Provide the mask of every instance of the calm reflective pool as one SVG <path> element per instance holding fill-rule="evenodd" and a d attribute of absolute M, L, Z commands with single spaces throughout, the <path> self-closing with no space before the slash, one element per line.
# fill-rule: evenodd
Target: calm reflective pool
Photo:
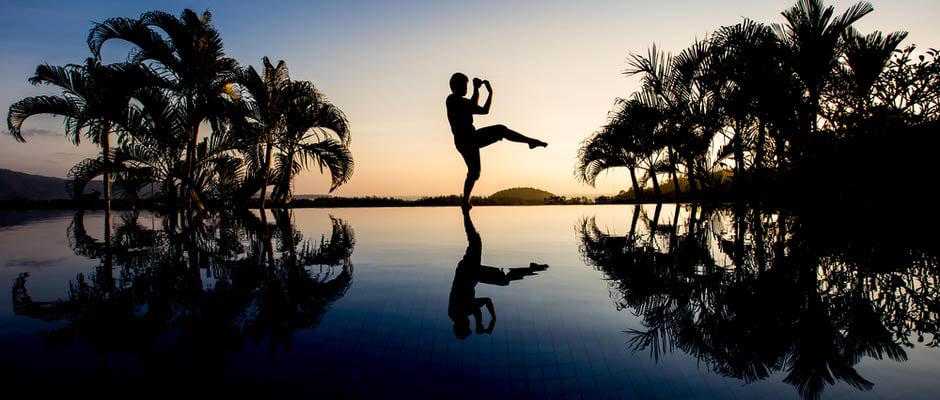
<path fill-rule="evenodd" d="M 199 394 L 262 397 L 303 394 L 321 398 L 620 398 L 769 399 L 832 398 L 934 399 L 938 395 L 940 284 L 936 239 L 908 242 L 868 220 L 848 229 L 835 228 L 823 218 L 744 208 L 708 209 L 685 205 L 603 206 L 477 207 L 464 216 L 458 208 L 340 208 L 191 216 L 115 213 L 107 236 L 102 212 L 0 212 L 0 374 L 6 392 L 147 395 Z"/>

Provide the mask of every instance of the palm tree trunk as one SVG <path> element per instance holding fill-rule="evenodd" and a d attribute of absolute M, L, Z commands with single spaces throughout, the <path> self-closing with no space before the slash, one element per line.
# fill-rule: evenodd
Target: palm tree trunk
<path fill-rule="evenodd" d="M 292 191 L 293 167 L 293 161 L 294 151 L 292 147 L 288 154 L 286 159 L 288 168 L 287 169 L 287 176 L 284 201 L 285 205 L 291 201 L 292 197 Z"/>
<path fill-rule="evenodd" d="M 189 126 L 187 132 L 186 165 L 186 178 L 181 187 L 181 191 L 180 195 L 185 197 L 184 204 L 187 209 L 192 208 L 194 194 L 195 166 L 197 157 L 198 131 L 201 120 L 199 117 L 194 115 L 189 121 Z M 191 93 L 186 96 L 187 109 L 191 112 L 196 112 L 197 108 L 194 98 L 194 94 Z"/>
<path fill-rule="evenodd" d="M 642 203 L 642 192 L 639 185 L 634 168 L 630 167 L 629 169 L 631 181 L 633 186 L 634 196 L 638 203 Z"/>
<path fill-rule="evenodd" d="M 191 208 L 192 204 L 192 197 L 190 194 L 193 190 L 193 186 L 195 170 L 194 169 L 197 140 L 197 133 L 198 125 L 189 127 L 187 135 L 188 141 L 186 151 L 186 178 L 181 187 L 180 195 L 184 197 L 185 208 Z"/>
<path fill-rule="evenodd" d="M 678 200 L 680 193 L 680 188 L 677 170 L 676 153 L 671 146 L 668 148 L 669 156 L 670 168 L 673 181 L 674 185 L 675 195 L 676 200 Z"/>
<path fill-rule="evenodd" d="M 260 209 L 263 211 L 265 208 L 265 200 L 266 196 L 267 188 L 269 184 L 271 164 L 272 164 L 272 157 L 273 135 L 270 131 L 268 134 L 268 139 L 265 154 L 264 181 L 263 186 L 261 190 L 260 201 Z"/>

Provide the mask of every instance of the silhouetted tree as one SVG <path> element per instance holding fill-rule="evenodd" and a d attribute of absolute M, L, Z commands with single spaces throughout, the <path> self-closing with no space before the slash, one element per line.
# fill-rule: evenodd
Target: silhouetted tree
<path fill-rule="evenodd" d="M 330 170 L 332 182 L 330 192 L 351 178 L 353 163 L 348 147 L 351 138 L 346 118 L 342 111 L 327 101 L 311 82 L 290 80 L 286 62 L 280 61 L 275 67 L 265 56 L 263 60 L 263 73 L 259 74 L 253 67 L 241 68 L 236 72 L 236 82 L 241 89 L 245 120 L 235 124 L 236 129 L 244 129 L 248 137 L 255 137 L 263 147 L 263 157 L 257 147 L 245 149 L 249 160 L 260 160 L 251 164 L 257 172 L 260 189 L 260 206 L 264 210 L 267 190 L 272 181 L 271 175 L 275 186 L 272 196 L 286 202 L 290 200 L 290 186 L 295 174 L 311 163 Z M 276 148 L 278 151 L 276 169 L 272 171 Z"/>
<path fill-rule="evenodd" d="M 167 81 L 168 85 L 185 105 L 186 152 L 184 190 L 180 194 L 186 197 L 186 205 L 199 196 L 192 187 L 196 177 L 197 147 L 199 140 L 199 126 L 208 119 L 216 131 L 221 115 L 221 95 L 229 89 L 237 63 L 234 59 L 225 56 L 221 36 L 212 24 L 212 14 L 206 10 L 200 15 L 186 8 L 179 17 L 160 11 L 146 12 L 137 19 L 121 17 L 110 18 L 95 25 L 88 37 L 88 45 L 94 55 L 100 58 L 104 44 L 111 40 L 124 40 L 137 47 L 129 55 L 130 62 L 151 64 Z"/>

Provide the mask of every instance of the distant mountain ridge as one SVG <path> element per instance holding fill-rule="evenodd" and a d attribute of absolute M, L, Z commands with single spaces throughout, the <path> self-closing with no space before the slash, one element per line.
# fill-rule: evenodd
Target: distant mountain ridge
<path fill-rule="evenodd" d="M 0 168 L 0 200 L 26 199 L 29 200 L 48 200 L 71 199 L 66 190 L 66 179 L 31 174 Z M 90 193 L 94 191 L 103 192 L 103 181 L 91 181 L 86 187 L 85 193 Z"/>
<path fill-rule="evenodd" d="M 518 187 L 498 191 L 489 196 L 489 198 L 494 200 L 501 199 L 512 199 L 524 202 L 541 202 L 547 199 L 555 197 L 555 194 L 539 189 L 528 187 Z"/>

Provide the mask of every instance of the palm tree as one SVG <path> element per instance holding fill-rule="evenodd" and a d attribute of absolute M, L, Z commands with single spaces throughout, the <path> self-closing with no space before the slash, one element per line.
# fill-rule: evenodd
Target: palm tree
<path fill-rule="evenodd" d="M 642 89 L 632 95 L 632 99 L 649 107 L 659 111 L 661 119 L 658 128 L 649 132 L 657 146 L 653 151 L 664 151 L 669 172 L 672 176 L 676 194 L 680 192 L 678 173 L 679 158 L 675 147 L 681 140 L 684 127 L 678 117 L 681 111 L 680 99 L 677 99 L 679 84 L 677 80 L 679 78 L 672 55 L 661 51 L 654 45 L 649 50 L 647 56 L 631 55 L 629 61 L 629 68 L 623 72 L 627 75 L 641 75 Z M 651 165 L 649 173 L 653 178 L 661 171 L 660 167 Z"/>
<path fill-rule="evenodd" d="M 660 117 L 658 112 L 635 100 L 617 99 L 614 108 L 610 113 L 607 124 L 583 141 L 578 151 L 578 158 L 575 173 L 576 179 L 593 187 L 601 172 L 617 167 L 626 167 L 630 174 L 634 195 L 637 200 L 642 200 L 642 186 L 638 181 L 636 173 L 644 161 L 649 161 L 648 155 L 652 149 L 652 133 L 659 123 Z M 650 174 L 654 179 L 654 189 L 657 194 L 657 199 L 662 200 L 655 174 Z M 650 162 L 649 171 L 654 170 Z"/>
<path fill-rule="evenodd" d="M 221 96 L 233 79 L 233 72 L 237 65 L 236 60 L 225 56 L 220 35 L 211 22 L 211 12 L 205 11 L 200 15 L 186 8 L 179 17 L 160 11 L 153 11 L 142 14 L 138 19 L 120 17 L 108 19 L 96 25 L 89 34 L 88 45 L 94 55 L 100 58 L 103 45 L 113 39 L 126 41 L 137 47 L 129 56 L 130 61 L 153 66 L 166 80 L 188 110 L 184 127 L 186 134 L 186 149 L 184 189 L 180 195 L 186 196 L 186 204 L 192 204 L 192 200 L 198 200 L 198 194 L 192 189 L 196 171 L 198 135 L 199 125 L 208 119 L 220 118 Z"/>
<path fill-rule="evenodd" d="M 314 164 L 330 170 L 332 182 L 331 192 L 351 178 L 353 163 L 348 147 L 350 138 L 348 121 L 342 111 L 331 103 L 310 82 L 290 80 L 286 63 L 282 60 L 275 66 L 265 56 L 263 60 L 263 74 L 259 74 L 253 67 L 241 68 L 236 71 L 236 82 L 242 90 L 245 120 L 236 124 L 236 128 L 251 132 L 244 135 L 264 142 L 263 157 L 256 170 L 260 170 L 261 199 L 260 208 L 265 209 L 267 187 L 273 182 L 272 198 L 289 202 L 292 178 L 302 169 Z M 246 146 L 249 160 L 258 159 L 259 147 L 254 145 L 254 153 Z M 275 156 L 277 160 L 276 167 L 272 173 Z"/>
<path fill-rule="evenodd" d="M 184 153 L 186 146 L 185 115 L 187 110 L 181 107 L 170 90 L 153 87 L 148 87 L 137 91 L 135 95 L 136 103 L 132 106 L 125 124 L 128 130 L 133 133 L 117 150 L 116 157 L 122 157 L 127 165 L 136 167 L 138 172 L 147 176 L 149 181 L 160 185 L 158 194 L 153 192 L 153 196 L 162 197 L 171 205 L 177 197 L 177 180 L 185 177 L 179 161 Z"/>
<path fill-rule="evenodd" d="M 331 180 L 330 193 L 346 182 L 352 177 L 354 163 L 349 147 L 351 140 L 348 120 L 343 112 L 331 102 L 308 81 L 291 81 L 285 117 L 285 130 L 277 145 L 280 152 L 276 169 L 274 173 L 275 178 L 272 197 L 287 203 L 291 200 L 292 182 L 297 173 L 314 165 L 323 173 L 324 168 L 329 170 Z"/>
<path fill-rule="evenodd" d="M 856 21 L 873 11 L 872 4 L 865 2 L 856 3 L 841 14 L 834 17 L 834 10 L 832 6 L 824 7 L 821 0 L 800 0 L 790 8 L 782 12 L 788 23 L 784 25 L 773 25 L 778 37 L 784 45 L 788 64 L 790 64 L 804 91 L 803 102 L 799 115 L 801 121 L 791 139 L 791 152 L 798 156 L 805 150 L 805 140 L 817 131 L 818 118 L 820 113 L 822 92 L 837 70 L 840 56 L 840 41 L 845 31 Z"/>
<path fill-rule="evenodd" d="M 25 142 L 21 129 L 25 120 L 34 115 L 47 114 L 65 117 L 65 134 L 70 141 L 77 145 L 84 136 L 100 146 L 102 150 L 95 172 L 89 179 L 101 174 L 104 182 L 106 209 L 106 214 L 110 214 L 111 189 L 109 173 L 112 169 L 110 135 L 114 133 L 121 134 L 125 132 L 121 127 L 126 118 L 130 101 L 136 88 L 154 82 L 155 76 L 144 65 L 129 63 L 103 65 L 98 59 L 88 58 L 83 65 L 71 64 L 64 66 L 40 65 L 29 81 L 35 85 L 52 85 L 63 89 L 60 96 L 32 96 L 11 104 L 7 120 L 10 132 L 19 142 Z M 82 193 L 72 193 L 76 197 Z"/>
<path fill-rule="evenodd" d="M 713 140 L 724 129 L 724 120 L 721 115 L 718 95 L 720 88 L 716 83 L 703 77 L 712 69 L 711 47 L 710 41 L 702 40 L 695 43 L 681 52 L 673 59 L 675 72 L 678 76 L 674 96 L 680 106 L 678 110 L 679 126 L 677 138 L 676 151 L 685 167 L 691 196 L 696 196 L 697 182 L 700 178 L 703 186 L 708 182 L 705 178 L 712 168 L 709 162 L 708 149 Z"/>
<path fill-rule="evenodd" d="M 642 88 L 632 96 L 634 100 L 659 110 L 662 120 L 657 130 L 653 132 L 665 151 L 676 193 L 680 194 L 679 165 L 683 166 L 690 185 L 690 190 L 694 195 L 696 178 L 708 167 L 705 163 L 705 155 L 709 145 L 721 128 L 714 92 L 716 88 L 701 77 L 709 67 L 709 44 L 705 41 L 699 41 L 675 56 L 659 51 L 655 45 L 649 51 L 647 56 L 634 55 L 629 59 L 630 68 L 624 72 L 628 75 L 642 75 Z"/>
<path fill-rule="evenodd" d="M 284 115 L 289 89 L 291 83 L 286 63 L 282 59 L 276 66 L 272 65 L 268 57 L 262 57 L 263 73 L 259 74 L 252 66 L 237 69 L 235 75 L 235 82 L 243 89 L 241 97 L 246 111 L 244 124 L 239 124 L 240 129 L 252 132 L 246 136 L 255 137 L 264 147 L 261 165 L 256 166 L 255 170 L 260 172 L 261 179 L 260 208 L 264 210 L 267 190 L 270 180 L 270 173 L 276 136 L 280 136 L 285 129 Z"/>
<path fill-rule="evenodd" d="M 891 56 L 900 44 L 907 37 L 907 32 L 894 32 L 885 36 L 880 30 L 867 35 L 863 35 L 850 26 L 844 33 L 845 47 L 845 64 L 843 68 L 843 74 L 848 82 L 850 95 L 853 100 L 854 115 L 865 118 L 868 106 L 872 103 L 872 89 L 887 65 Z"/>
<path fill-rule="evenodd" d="M 732 156 L 734 161 L 735 184 L 742 185 L 746 171 L 764 177 L 764 166 L 772 166 L 776 162 L 779 166 L 785 157 L 783 140 L 778 140 L 793 127 L 795 119 L 795 110 L 799 107 L 801 96 L 788 65 L 784 61 L 782 45 L 770 26 L 746 19 L 743 23 L 720 28 L 711 38 L 711 61 L 705 79 L 712 80 L 718 87 L 719 108 L 730 130 L 729 146 L 725 147 L 719 157 Z"/>

